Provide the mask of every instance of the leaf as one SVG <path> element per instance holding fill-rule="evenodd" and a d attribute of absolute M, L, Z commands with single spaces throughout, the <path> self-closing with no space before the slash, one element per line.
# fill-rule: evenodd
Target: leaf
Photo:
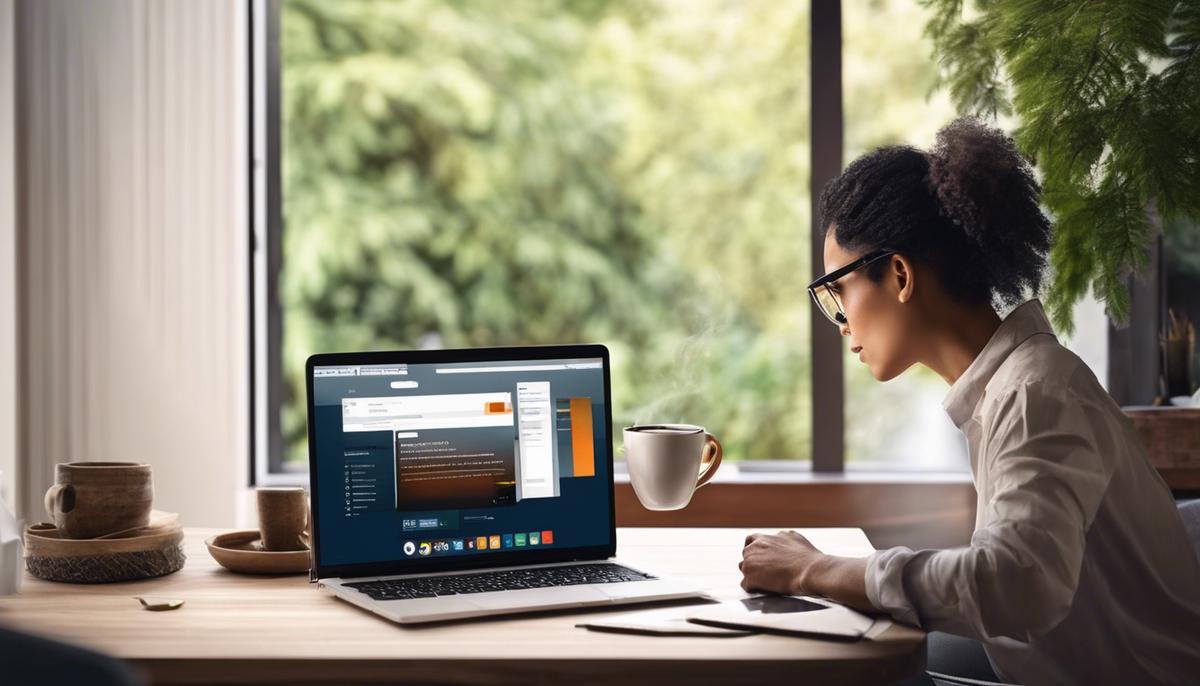
<path fill-rule="evenodd" d="M 139 600 L 144 609 L 152 611 L 165 611 L 178 609 L 184 604 L 184 600 L 172 598 L 156 596 L 139 596 L 135 599 Z"/>

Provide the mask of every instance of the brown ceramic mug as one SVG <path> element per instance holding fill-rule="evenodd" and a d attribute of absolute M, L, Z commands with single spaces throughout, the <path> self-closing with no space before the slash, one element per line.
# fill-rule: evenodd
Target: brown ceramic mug
<path fill-rule="evenodd" d="M 119 531 L 137 528 L 148 525 L 153 502 L 153 483 L 151 466 L 147 464 L 116 462 L 71 462 L 56 465 L 56 484 L 45 493 L 45 507 L 63 537 L 74 539 L 92 538 Z"/>
<path fill-rule="evenodd" d="M 302 550 L 307 547 L 301 537 L 308 522 L 308 502 L 306 490 L 301 487 L 263 487 L 256 490 L 260 534 L 264 551 L 287 551 Z"/>

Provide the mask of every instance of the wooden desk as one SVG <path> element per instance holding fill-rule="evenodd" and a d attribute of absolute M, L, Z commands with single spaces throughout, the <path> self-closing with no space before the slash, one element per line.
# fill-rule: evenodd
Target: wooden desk
<path fill-rule="evenodd" d="M 130 661 L 157 683 L 255 682 L 362 682 L 367 681 L 507 684 L 550 683 L 688 683 L 882 684 L 917 674 L 926 658 L 923 632 L 894 624 L 873 641 L 837 642 L 762 635 L 737 638 L 649 637 L 592 632 L 574 627 L 580 617 L 633 612 L 632 607 L 497 618 L 414 628 L 399 627 L 329 595 L 302 576 L 252 577 L 228 573 L 211 559 L 202 542 L 215 530 L 188 529 L 186 542 L 187 564 L 182 571 L 160 579 L 94 586 L 48 583 L 27 576 L 20 595 L 0 599 L 0 624 L 85 645 Z M 746 529 L 619 529 L 619 555 L 627 562 L 667 575 L 700 583 L 721 598 L 743 597 L 737 565 Z M 872 547 L 860 529 L 801 529 L 821 550 L 840 555 L 868 555 Z M 187 601 L 181 609 L 164 612 L 145 612 L 132 596 L 145 594 L 178 597 Z"/>

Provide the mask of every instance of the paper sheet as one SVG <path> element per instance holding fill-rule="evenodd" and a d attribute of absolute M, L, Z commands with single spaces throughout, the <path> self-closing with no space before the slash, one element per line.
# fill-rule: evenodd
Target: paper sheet
<path fill-rule="evenodd" d="M 585 628 L 596 631 L 650 635 L 678 636 L 685 635 L 699 636 L 732 637 L 751 635 L 754 631 L 696 625 L 687 621 L 688 614 L 694 609 L 678 607 L 642 611 L 601 617 L 576 624 L 576 627 Z"/>

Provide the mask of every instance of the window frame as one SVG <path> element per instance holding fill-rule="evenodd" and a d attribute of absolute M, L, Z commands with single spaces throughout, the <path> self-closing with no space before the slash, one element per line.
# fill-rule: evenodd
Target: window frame
<path fill-rule="evenodd" d="M 251 245 L 249 269 L 251 288 L 249 329 L 251 333 L 250 410 L 249 485 L 308 485 L 308 470 L 289 471 L 284 468 L 282 435 L 279 424 L 279 413 L 282 406 L 282 311 L 278 290 L 278 279 L 282 263 L 281 90 L 280 17 L 283 0 L 251 0 L 248 4 L 250 32 L 250 165 Z"/>
<path fill-rule="evenodd" d="M 811 0 L 810 5 L 810 250 L 811 280 L 822 276 L 824 257 L 824 232 L 817 227 L 820 220 L 819 203 L 823 186 L 842 171 L 844 150 L 844 99 L 842 87 L 842 36 L 841 1 Z M 839 329 L 830 325 L 816 306 L 810 306 L 812 414 L 812 471 L 822 473 L 839 473 L 845 471 L 845 440 L 843 346 Z"/>

